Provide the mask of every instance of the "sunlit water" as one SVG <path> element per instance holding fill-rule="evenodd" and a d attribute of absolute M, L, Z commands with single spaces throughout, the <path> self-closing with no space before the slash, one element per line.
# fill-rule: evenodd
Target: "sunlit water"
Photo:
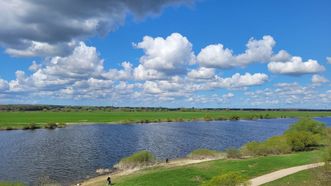
<path fill-rule="evenodd" d="M 255 140 L 259 141 L 264 140 L 272 136 L 282 134 L 295 119 L 267 119 L 269 120 L 239 121 L 188 122 L 176 123 L 142 124 L 122 125 L 90 125 L 70 126 L 62 129 L 48 130 L 42 129 L 31 131 L 25 131 L 21 130 L 13 131 L 0 131 L 0 180 L 11 180 L 20 181 L 32 185 L 36 184 L 41 178 L 47 177 L 64 185 L 89 177 L 96 176 L 96 169 L 103 168 L 110 168 L 123 157 L 131 154 L 137 151 L 145 149 L 154 153 L 160 160 L 168 158 L 176 158 L 184 156 L 193 150 L 200 148 L 205 148 L 219 150 L 223 150 L 230 147 L 239 147 L 247 142 Z M 319 120 L 331 124 L 331 118 L 319 118 Z"/>

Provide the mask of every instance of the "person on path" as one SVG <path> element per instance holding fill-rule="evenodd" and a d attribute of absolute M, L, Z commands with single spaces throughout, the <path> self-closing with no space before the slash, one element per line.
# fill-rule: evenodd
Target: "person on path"
<path fill-rule="evenodd" d="M 108 185 L 109 185 L 113 184 L 111 182 L 111 178 L 109 176 L 107 179 Z"/>

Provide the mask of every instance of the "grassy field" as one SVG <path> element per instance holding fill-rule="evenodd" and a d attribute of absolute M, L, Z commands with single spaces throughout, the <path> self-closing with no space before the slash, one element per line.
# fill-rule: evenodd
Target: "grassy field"
<path fill-rule="evenodd" d="M 307 170 L 296 173 L 274 181 L 263 185 L 264 186 L 300 186 L 304 185 L 315 186 L 319 186 L 318 182 L 317 184 L 316 182 L 316 178 L 314 174 L 316 170 L 317 169 L 309 169 L 311 170 Z"/>
<path fill-rule="evenodd" d="M 48 123 L 83 123 L 87 122 L 96 123 L 144 123 L 165 121 L 179 121 L 202 120 L 206 120 L 247 119 L 269 118 L 290 117 L 297 117 L 308 116 L 312 117 L 323 116 L 331 116 L 331 112 L 314 112 L 292 111 L 198 111 L 194 112 L 172 111 L 154 112 L 150 111 L 144 112 L 129 112 L 119 111 L 109 112 L 99 111 L 89 112 L 85 111 L 79 112 L 48 112 L 38 111 L 36 112 L 0 112 L 0 129 L 12 128 L 13 129 L 20 128 L 33 123 L 40 127 L 44 126 Z"/>
<path fill-rule="evenodd" d="M 155 186 L 153 185 L 165 186 L 174 185 L 179 186 L 183 185 L 184 186 L 188 185 L 195 186 L 199 185 L 203 182 L 209 180 L 214 176 L 233 171 L 238 171 L 243 175 L 251 178 L 265 174 L 276 170 L 315 162 L 319 161 L 319 151 L 313 151 L 311 152 L 304 152 L 287 155 L 271 156 L 240 160 L 217 160 L 179 167 L 165 168 L 154 168 L 138 172 L 130 175 L 117 178 L 114 179 L 115 185 L 122 186 Z M 95 185 L 105 185 L 105 182 L 101 182 Z"/>
<path fill-rule="evenodd" d="M 23 186 L 25 185 L 21 183 L 11 182 L 1 182 L 0 180 L 0 186 Z"/>

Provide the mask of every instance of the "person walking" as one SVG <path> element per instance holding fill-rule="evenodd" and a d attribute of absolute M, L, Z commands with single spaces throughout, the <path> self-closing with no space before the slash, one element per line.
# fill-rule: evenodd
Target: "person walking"
<path fill-rule="evenodd" d="M 111 185 L 112 184 L 111 179 L 109 176 L 107 179 L 108 185 Z"/>

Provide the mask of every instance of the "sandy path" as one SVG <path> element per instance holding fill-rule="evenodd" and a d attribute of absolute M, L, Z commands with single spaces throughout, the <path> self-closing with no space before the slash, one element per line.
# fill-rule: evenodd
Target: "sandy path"
<path fill-rule="evenodd" d="M 301 171 L 313 168 L 319 167 L 324 165 L 324 163 L 313 163 L 315 164 L 310 164 L 299 166 L 283 169 L 267 174 L 254 178 L 250 180 L 251 184 L 251 186 L 257 186 L 273 181 L 281 178 L 298 172 Z"/>
<path fill-rule="evenodd" d="M 170 160 L 169 163 L 161 163 L 148 167 L 125 170 L 117 172 L 104 175 L 100 176 L 87 180 L 80 184 L 80 186 L 93 186 L 97 185 L 101 183 L 106 183 L 106 180 L 109 175 L 112 179 L 118 177 L 128 175 L 143 169 L 155 167 L 172 167 L 183 166 L 193 164 L 210 161 L 220 159 L 224 159 L 224 157 L 221 158 L 211 159 L 182 159 Z"/>

